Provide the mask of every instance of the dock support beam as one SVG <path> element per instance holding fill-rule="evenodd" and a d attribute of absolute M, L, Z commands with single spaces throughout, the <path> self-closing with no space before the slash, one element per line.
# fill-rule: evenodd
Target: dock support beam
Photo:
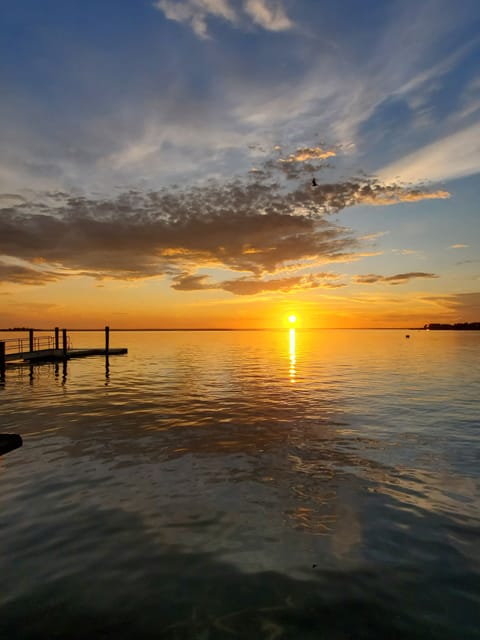
<path fill-rule="evenodd" d="M 4 379 L 5 378 L 6 366 L 5 343 L 4 341 L 0 341 L 0 379 Z"/>
<path fill-rule="evenodd" d="M 29 350 L 30 352 L 34 351 L 34 331 L 33 329 L 29 329 Z"/>
<path fill-rule="evenodd" d="M 55 349 L 58 350 L 59 350 L 59 327 L 55 327 Z"/>
<path fill-rule="evenodd" d="M 105 353 L 107 358 L 108 358 L 109 352 L 109 334 L 110 330 L 109 326 L 105 326 Z"/>

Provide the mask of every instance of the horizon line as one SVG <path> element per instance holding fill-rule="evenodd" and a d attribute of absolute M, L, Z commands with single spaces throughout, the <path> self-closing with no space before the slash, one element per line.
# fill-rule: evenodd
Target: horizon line
<path fill-rule="evenodd" d="M 299 327 L 292 326 L 278 327 L 259 327 L 239 328 L 217 327 L 185 327 L 177 328 L 173 327 L 163 328 L 150 327 L 144 328 L 115 328 L 107 325 L 110 331 L 125 332 L 130 331 L 134 332 L 147 331 L 169 332 L 178 331 L 182 331 L 191 332 L 196 331 L 200 332 L 205 331 L 222 331 L 226 332 L 231 331 L 282 331 L 286 329 L 296 329 L 304 331 L 335 330 L 406 330 L 425 330 L 425 326 L 380 327 Z M 51 328 L 29 327 L 12 327 L 10 328 L 0 328 L 0 332 L 26 332 L 30 330 L 43 332 L 48 331 L 55 331 L 55 327 Z M 105 331 L 106 326 L 101 327 L 89 328 L 57 327 L 61 330 L 65 329 L 68 331 L 78 331 L 101 332 Z"/>

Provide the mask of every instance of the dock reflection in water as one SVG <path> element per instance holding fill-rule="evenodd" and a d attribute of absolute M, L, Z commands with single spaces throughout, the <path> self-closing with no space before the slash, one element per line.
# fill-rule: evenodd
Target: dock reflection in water
<path fill-rule="evenodd" d="M 478 630 L 480 577 L 479 537 L 478 402 L 480 395 L 480 345 L 477 337 L 414 333 L 408 342 L 402 332 L 294 332 L 128 334 L 129 355 L 105 363 L 103 358 L 71 361 L 63 377 L 62 366 L 34 369 L 33 381 L 9 376 L 2 392 L 2 424 L 5 431 L 21 433 L 25 445 L 4 459 L 0 468 L 0 548 L 9 550 L 1 558 L 5 588 L 0 595 L 2 637 L 41 638 L 61 637 L 270 638 L 474 638 Z"/>
<path fill-rule="evenodd" d="M 28 378 L 29 384 L 32 385 L 39 379 L 44 381 L 49 379 L 53 382 L 60 382 L 63 386 L 67 382 L 69 363 L 68 359 L 63 361 L 45 362 L 34 364 L 23 363 L 11 368 L 6 377 L 2 381 L 1 387 L 3 388 L 7 385 L 14 387 Z M 104 383 L 107 387 L 110 380 L 110 358 L 105 356 L 100 358 L 104 366 L 104 373 L 103 377 Z M 99 384 L 103 376 L 99 376 Z"/>

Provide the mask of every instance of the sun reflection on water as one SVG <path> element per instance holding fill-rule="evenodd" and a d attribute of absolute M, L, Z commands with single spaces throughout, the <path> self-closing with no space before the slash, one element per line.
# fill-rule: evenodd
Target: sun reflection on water
<path fill-rule="evenodd" d="M 296 377 L 296 339 L 295 328 L 290 328 L 289 333 L 289 358 L 290 362 L 289 375 L 291 383 L 295 383 Z"/>

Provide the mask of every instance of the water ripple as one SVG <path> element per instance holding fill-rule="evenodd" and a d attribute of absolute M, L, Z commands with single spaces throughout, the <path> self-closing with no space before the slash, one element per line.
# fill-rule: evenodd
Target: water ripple
<path fill-rule="evenodd" d="M 295 367 L 286 333 L 112 334 L 120 346 L 129 346 L 129 356 L 109 359 L 108 367 L 98 358 L 7 372 L 1 412 L 2 431 L 21 433 L 25 446 L 1 460 L 0 537 L 2 574 L 9 587 L 0 597 L 6 637 L 68 637 L 82 617 L 91 633 L 99 635 L 99 619 L 116 638 L 158 632 L 161 637 L 316 637 L 326 623 L 329 637 L 473 638 L 478 627 L 480 503 L 478 399 L 480 395 L 480 337 L 417 332 L 406 342 L 401 332 L 298 332 L 295 341 Z M 145 625 L 128 617 L 141 609 Z M 29 610 L 30 627 L 19 613 Z M 78 334 L 75 346 L 92 335 Z M 47 625 L 46 611 L 56 620 Z"/>

